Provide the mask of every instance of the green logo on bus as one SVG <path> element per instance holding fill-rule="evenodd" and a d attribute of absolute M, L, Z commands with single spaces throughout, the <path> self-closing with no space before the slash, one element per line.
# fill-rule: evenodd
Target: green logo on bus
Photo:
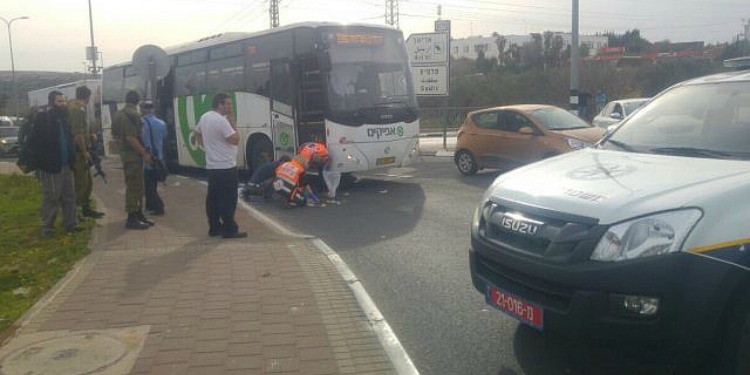
<path fill-rule="evenodd" d="M 197 166 L 206 166 L 205 156 L 205 152 L 200 148 L 195 139 L 192 132 L 201 116 L 212 109 L 212 103 L 213 97 L 210 95 L 194 95 L 196 96 L 180 97 L 176 98 L 176 106 L 177 124 L 179 131 L 179 135 L 182 139 L 186 150 L 191 158 Z M 236 102 L 234 93 L 232 93 L 233 104 L 236 114 Z M 192 118 L 187 114 L 192 113 Z"/>
<path fill-rule="evenodd" d="M 404 130 L 403 126 L 398 126 L 397 129 L 397 135 L 400 137 L 404 135 Z"/>
<path fill-rule="evenodd" d="M 289 134 L 285 132 L 282 132 L 280 135 L 279 140 L 281 145 L 283 146 L 287 146 L 289 143 Z"/>

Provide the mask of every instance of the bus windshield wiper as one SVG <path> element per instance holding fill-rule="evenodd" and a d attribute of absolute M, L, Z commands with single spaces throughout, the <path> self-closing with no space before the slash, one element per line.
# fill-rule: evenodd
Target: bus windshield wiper
<path fill-rule="evenodd" d="M 708 149 L 688 147 L 663 147 L 659 148 L 654 148 L 649 151 L 660 154 L 676 155 L 681 156 L 693 156 L 715 158 L 719 159 L 723 159 L 732 158 L 732 155 L 721 151 Z"/>
<path fill-rule="evenodd" d="M 624 150 L 632 152 L 637 152 L 634 148 L 623 142 L 610 139 L 609 139 L 604 143 L 610 143 Z"/>

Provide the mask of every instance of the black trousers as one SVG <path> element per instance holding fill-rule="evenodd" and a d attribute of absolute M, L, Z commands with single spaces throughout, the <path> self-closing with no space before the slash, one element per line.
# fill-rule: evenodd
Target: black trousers
<path fill-rule="evenodd" d="M 158 183 L 157 178 L 156 171 L 152 169 L 145 169 L 144 172 L 145 198 L 145 208 L 150 211 L 153 211 L 159 213 L 164 213 L 164 204 L 158 193 L 157 187 Z"/>
<path fill-rule="evenodd" d="M 206 199 L 206 213 L 208 218 L 209 228 L 209 234 L 226 234 L 231 235 L 238 232 L 238 227 L 234 219 L 237 204 L 238 194 L 238 177 L 236 168 L 228 169 L 208 169 L 208 191 Z"/>

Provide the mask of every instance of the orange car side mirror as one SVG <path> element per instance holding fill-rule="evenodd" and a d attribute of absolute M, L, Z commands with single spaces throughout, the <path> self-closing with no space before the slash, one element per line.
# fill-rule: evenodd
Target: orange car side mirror
<path fill-rule="evenodd" d="M 534 130 L 530 127 L 528 126 L 527 126 L 520 128 L 518 131 L 518 133 L 526 135 L 533 135 L 535 134 Z"/>

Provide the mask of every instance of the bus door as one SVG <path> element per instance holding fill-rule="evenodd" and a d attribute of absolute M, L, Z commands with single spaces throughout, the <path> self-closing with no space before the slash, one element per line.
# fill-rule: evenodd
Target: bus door
<path fill-rule="evenodd" d="M 296 151 L 296 137 L 293 103 L 294 91 L 293 78 L 291 74 L 289 61 L 286 58 L 281 60 L 273 60 L 270 62 L 271 74 L 270 89 L 271 111 L 272 118 L 271 119 L 275 158 L 278 160 L 281 156 L 286 155 L 293 157 Z"/>
<path fill-rule="evenodd" d="M 323 63 L 320 61 L 326 57 L 322 53 L 318 55 L 312 55 L 300 57 L 296 62 L 294 71 L 297 78 L 297 121 L 298 139 L 300 144 L 308 142 L 326 142 L 325 121 L 325 113 L 327 102 L 325 88 Z"/>

